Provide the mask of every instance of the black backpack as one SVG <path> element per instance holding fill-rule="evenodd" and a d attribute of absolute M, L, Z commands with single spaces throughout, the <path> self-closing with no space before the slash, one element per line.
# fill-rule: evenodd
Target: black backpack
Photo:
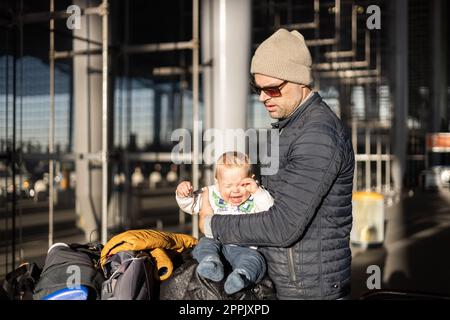
<path fill-rule="evenodd" d="M 104 267 L 104 274 L 107 279 L 102 285 L 101 300 L 158 300 L 159 279 L 155 265 L 151 256 L 146 252 L 142 251 L 138 252 L 132 251 L 121 251 L 107 258 Z"/>
<path fill-rule="evenodd" d="M 0 283 L 0 300 L 33 300 L 33 292 L 42 270 L 34 263 L 24 263 L 14 270 L 8 273 L 5 277 Z"/>
<path fill-rule="evenodd" d="M 75 267 L 80 271 L 79 278 L 79 285 L 86 287 L 88 291 L 87 299 L 100 299 L 101 285 L 105 279 L 99 265 L 100 256 L 102 244 L 66 244 L 60 243 L 53 246 L 49 251 L 47 255 L 42 273 L 34 291 L 33 299 L 38 300 L 45 299 L 45 297 L 58 291 L 67 288 L 72 275 L 71 270 Z"/>

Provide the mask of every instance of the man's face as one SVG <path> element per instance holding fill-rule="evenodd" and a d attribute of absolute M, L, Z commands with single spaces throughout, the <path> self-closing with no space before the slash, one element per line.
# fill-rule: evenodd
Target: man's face
<path fill-rule="evenodd" d="M 294 110 L 303 100 L 309 92 L 309 89 L 302 85 L 289 82 L 281 88 L 281 96 L 277 97 L 268 96 L 262 89 L 258 99 L 264 104 L 271 118 L 276 119 L 283 119 L 290 115 Z M 259 74 L 255 74 L 254 79 L 255 84 L 260 88 L 276 87 L 282 84 L 283 80 Z"/>

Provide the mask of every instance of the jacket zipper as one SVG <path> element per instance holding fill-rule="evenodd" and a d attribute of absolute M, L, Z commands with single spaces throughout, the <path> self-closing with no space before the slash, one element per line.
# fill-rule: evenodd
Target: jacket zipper
<path fill-rule="evenodd" d="M 304 278 L 303 275 L 303 243 L 304 242 L 300 241 L 300 252 L 299 250 L 300 260 L 299 262 L 300 266 L 300 270 L 299 274 L 300 278 L 299 283 L 300 287 L 303 288 L 303 283 L 302 279 Z"/>
<path fill-rule="evenodd" d="M 296 284 L 295 265 L 294 266 L 293 252 L 293 248 L 291 247 L 289 248 L 288 249 L 288 257 L 287 255 L 288 261 L 288 268 L 289 272 L 290 280 Z"/>

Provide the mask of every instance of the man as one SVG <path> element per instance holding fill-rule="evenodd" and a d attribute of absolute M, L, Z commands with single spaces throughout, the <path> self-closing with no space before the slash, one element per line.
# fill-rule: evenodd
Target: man
<path fill-rule="evenodd" d="M 352 190 L 354 166 L 354 155 L 351 142 L 343 124 L 326 104 L 317 92 L 311 92 L 311 57 L 302 35 L 296 31 L 280 29 L 262 43 L 257 49 L 252 59 L 251 72 L 254 77 L 254 88 L 259 94 L 259 99 L 265 106 L 271 117 L 279 120 L 271 125 L 279 131 L 279 169 L 276 174 L 262 177 L 262 183 L 274 197 L 274 204 L 269 210 L 255 215 L 213 215 L 205 204 L 200 214 L 200 228 L 207 236 L 215 238 L 225 244 L 232 243 L 248 246 L 258 246 L 267 261 L 269 275 L 274 283 L 278 299 L 340 299 L 348 297 L 350 292 L 351 255 L 349 237 L 352 224 Z"/>

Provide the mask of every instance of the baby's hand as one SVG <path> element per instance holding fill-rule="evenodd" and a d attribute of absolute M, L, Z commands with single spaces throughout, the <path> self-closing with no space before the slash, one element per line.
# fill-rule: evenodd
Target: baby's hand
<path fill-rule="evenodd" d="M 246 188 L 246 190 L 252 194 L 256 193 L 258 191 L 259 187 L 255 180 L 252 178 L 244 178 L 240 183 L 241 186 Z"/>
<path fill-rule="evenodd" d="M 189 196 L 191 191 L 192 191 L 192 186 L 190 182 L 188 181 L 182 181 L 177 187 L 176 192 L 178 196 L 183 197 L 187 197 Z"/>

